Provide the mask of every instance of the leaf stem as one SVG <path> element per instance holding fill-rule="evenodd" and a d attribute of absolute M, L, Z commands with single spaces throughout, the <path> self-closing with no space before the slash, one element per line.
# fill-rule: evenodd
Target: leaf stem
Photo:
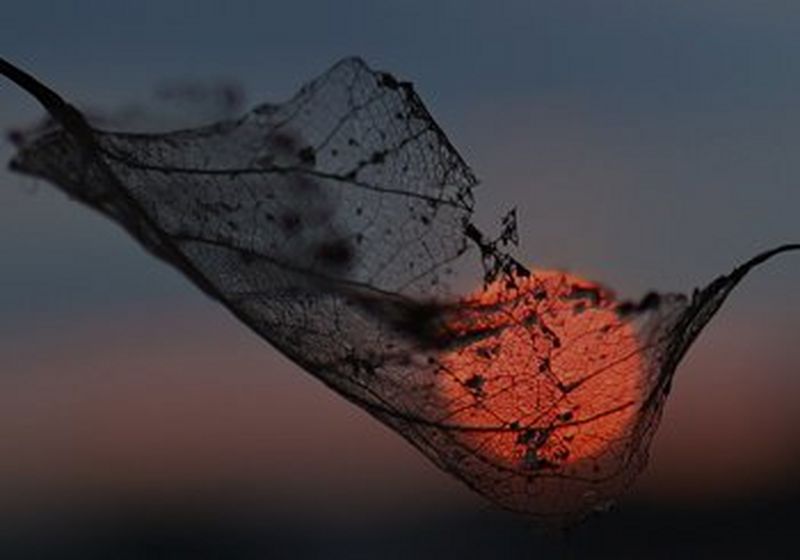
<path fill-rule="evenodd" d="M 88 146 L 94 145 L 91 127 L 79 111 L 51 89 L 35 78 L 30 74 L 0 57 L 0 75 L 4 76 L 35 98 L 50 115 L 56 121 L 62 125 L 64 129 L 73 135 L 81 142 Z"/>

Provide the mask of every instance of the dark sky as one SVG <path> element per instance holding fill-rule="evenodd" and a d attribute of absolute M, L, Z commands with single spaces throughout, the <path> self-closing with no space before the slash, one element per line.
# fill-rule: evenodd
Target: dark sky
<path fill-rule="evenodd" d="M 800 6 L 790 1 L 561 2 L 546 2 L 192 2 L 16 2 L 4 7 L 0 21 L 0 52 L 81 106 L 101 111 L 145 100 L 158 84 L 207 79 L 241 83 L 250 102 L 280 101 L 342 56 L 358 54 L 372 65 L 413 81 L 431 111 L 482 180 L 478 198 L 478 221 L 490 228 L 507 208 L 517 206 L 521 224 L 521 258 L 533 266 L 565 268 L 608 283 L 624 296 L 637 296 L 650 289 L 689 291 L 765 247 L 799 239 L 800 117 Z M 150 258 L 115 228 L 43 184 L 0 171 L 0 457 L 0 502 L 7 511 L 71 507 L 134 496 L 213 494 L 269 496 L 272 509 L 334 511 L 343 504 L 365 514 L 483 506 L 382 427 L 332 394 L 258 340 L 168 268 Z M 796 398 L 799 393 L 800 259 L 788 255 L 746 281 L 682 366 L 653 451 L 653 463 L 635 490 L 634 498 L 666 506 L 754 499 L 762 493 L 796 492 L 800 449 Z M 6 129 L 33 121 L 40 111 L 25 95 L 5 82 L 0 88 L 0 126 Z M 9 159 L 12 147 L 0 143 L 0 161 Z"/>

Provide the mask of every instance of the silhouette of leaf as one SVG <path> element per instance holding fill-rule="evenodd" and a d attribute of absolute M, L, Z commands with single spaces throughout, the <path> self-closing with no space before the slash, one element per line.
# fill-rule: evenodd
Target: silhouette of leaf
<path fill-rule="evenodd" d="M 504 508 L 561 522 L 575 520 L 615 499 L 641 470 L 678 362 L 736 285 L 751 269 L 777 254 L 800 248 L 790 244 L 762 254 L 692 295 L 650 293 L 638 302 L 618 301 L 608 288 L 561 273 L 529 271 L 506 251 L 518 241 L 515 212 L 508 213 L 496 240 L 485 236 L 471 221 L 476 178 L 430 115 L 411 86 L 352 57 L 338 63 L 283 104 L 259 106 L 242 117 L 205 127 L 160 134 L 132 134 L 98 130 L 70 105 L 32 77 L 0 59 L 0 71 L 40 100 L 55 122 L 13 136 L 18 149 L 11 169 L 49 180 L 67 194 L 119 223 L 146 249 L 173 266 L 304 369 L 402 435 L 441 468 Z M 451 279 L 459 266 L 483 265 L 483 289 L 466 297 L 455 295 Z"/>

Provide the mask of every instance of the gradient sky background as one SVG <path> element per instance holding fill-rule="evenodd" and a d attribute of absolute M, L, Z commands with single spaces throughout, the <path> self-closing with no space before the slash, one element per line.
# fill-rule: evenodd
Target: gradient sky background
<path fill-rule="evenodd" d="M 562 267 L 609 284 L 622 296 L 637 297 L 649 289 L 689 291 L 770 245 L 800 240 L 800 103 L 800 6 L 790 1 L 559 2 L 539 2 L 395 2 L 193 2 L 191 7 L 171 2 L 28 2 L 2 8 L 0 54 L 29 70 L 80 106 L 111 109 L 146 99 L 164 81 L 219 79 L 241 83 L 251 103 L 282 100 L 341 57 L 357 53 L 372 65 L 413 81 L 431 112 L 482 180 L 478 196 L 478 221 L 490 227 L 508 207 L 518 207 L 522 260 L 538 267 Z M 17 176 L 0 170 L 0 500 L 0 517 L 14 518 L 49 511 L 71 512 L 100 504 L 223 503 L 268 510 L 274 516 L 318 517 L 322 524 L 371 518 L 430 515 L 432 511 L 488 510 L 482 501 L 440 472 L 397 437 L 277 354 L 172 270 L 148 256 L 113 225 L 71 202 L 46 184 Z M 800 257 L 788 256 L 761 269 L 739 289 L 681 366 L 648 467 L 628 500 L 662 506 L 756 502 L 764 496 L 797 493 L 800 462 L 800 344 Z M 37 105 L 5 81 L 0 88 L 0 128 L 24 125 L 41 115 Z M 0 143 L 0 161 L 8 161 L 13 149 Z"/>

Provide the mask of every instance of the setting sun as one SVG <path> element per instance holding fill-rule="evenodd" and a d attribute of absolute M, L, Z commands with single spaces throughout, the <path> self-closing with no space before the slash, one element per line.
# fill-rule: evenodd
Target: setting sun
<path fill-rule="evenodd" d="M 444 400 L 447 412 L 445 422 L 458 427 L 462 443 L 484 457 L 511 469 L 542 473 L 558 469 L 568 475 L 580 461 L 598 462 L 610 444 L 626 437 L 634 422 L 642 392 L 640 343 L 633 327 L 618 317 L 612 294 L 600 286 L 564 272 L 536 271 L 531 277 L 516 278 L 515 285 L 498 281 L 464 301 L 466 312 L 448 325 L 454 337 L 467 342 L 444 356 L 438 389 Z"/>

